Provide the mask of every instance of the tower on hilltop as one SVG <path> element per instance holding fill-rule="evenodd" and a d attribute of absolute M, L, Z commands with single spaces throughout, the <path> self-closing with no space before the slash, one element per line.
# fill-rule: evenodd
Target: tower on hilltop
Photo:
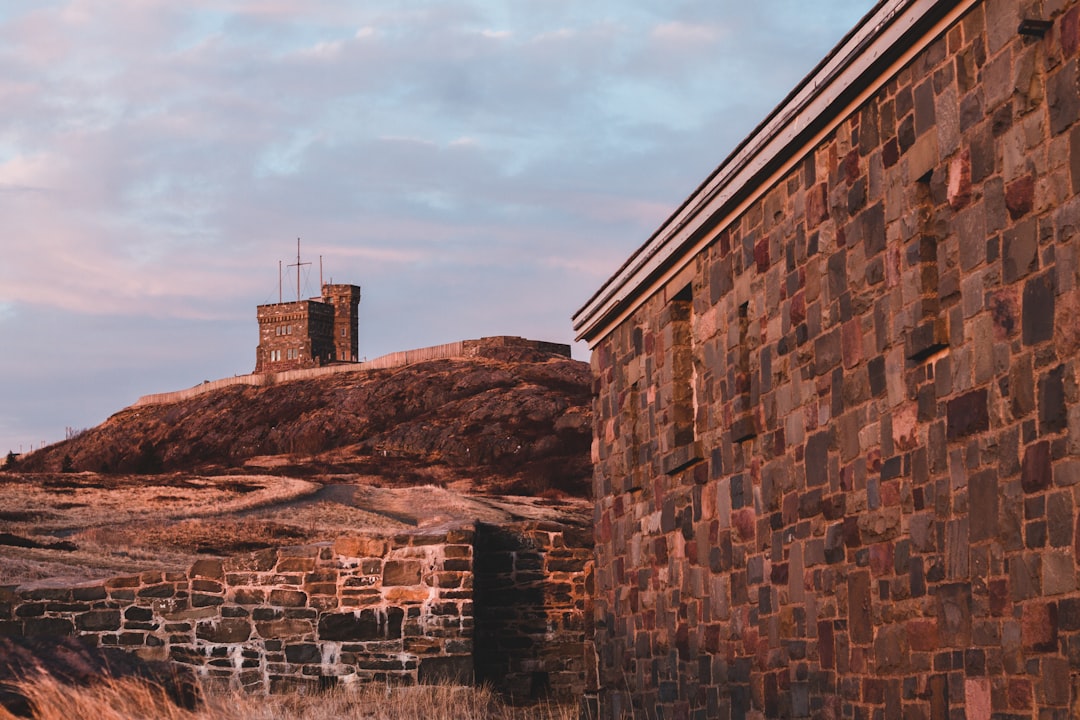
<path fill-rule="evenodd" d="M 358 307 L 361 297 L 361 287 L 348 284 L 321 284 L 320 298 L 300 299 L 300 267 L 310 264 L 301 262 L 298 239 L 297 261 L 294 265 L 297 269 L 297 300 L 284 303 L 280 296 L 280 265 L 279 270 L 279 303 L 256 306 L 259 335 L 255 373 L 276 372 L 347 362 L 358 362 Z"/>
<path fill-rule="evenodd" d="M 343 284 L 323 284 L 322 289 L 323 302 L 332 305 L 334 312 L 334 327 L 333 331 L 334 357 L 335 361 L 352 362 L 358 361 L 358 306 L 361 299 L 361 288 L 355 285 Z"/>

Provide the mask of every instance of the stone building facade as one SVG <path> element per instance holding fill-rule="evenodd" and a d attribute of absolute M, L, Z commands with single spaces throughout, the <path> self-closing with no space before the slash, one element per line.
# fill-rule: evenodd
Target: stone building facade
<path fill-rule="evenodd" d="M 255 373 L 279 372 L 326 365 L 335 362 L 358 362 L 358 307 L 361 297 L 360 286 L 344 284 L 323 284 L 321 298 L 263 305 L 257 306 L 257 319 L 259 327 L 259 340 Z"/>
<path fill-rule="evenodd" d="M 1080 97 L 1077 92 L 1080 4 L 1075 0 L 884 0 L 575 315 L 575 329 L 591 346 L 595 377 L 596 640 L 602 717 L 1007 719 L 1080 717 L 1080 527 Z"/>

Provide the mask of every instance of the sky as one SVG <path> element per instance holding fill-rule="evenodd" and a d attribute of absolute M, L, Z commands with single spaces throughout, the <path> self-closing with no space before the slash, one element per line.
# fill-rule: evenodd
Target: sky
<path fill-rule="evenodd" d="M 494 334 L 573 343 L 570 318 L 874 4 L 871 0 L 270 0 L 0 0 L 0 452 L 28 450 L 103 421 L 142 396 L 253 371 L 257 341 L 255 305 L 279 301 L 279 261 L 295 262 L 297 237 L 302 243 L 301 296 L 318 296 L 320 257 L 324 280 L 363 286 L 358 343 L 364 357 Z M 284 299 L 296 299 L 296 275 L 286 275 Z M 588 360 L 588 348 L 574 344 L 574 357 Z"/>

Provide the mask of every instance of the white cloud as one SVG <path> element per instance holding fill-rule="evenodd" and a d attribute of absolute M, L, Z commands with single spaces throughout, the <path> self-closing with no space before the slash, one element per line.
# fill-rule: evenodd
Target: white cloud
<path fill-rule="evenodd" d="M 672 21 L 662 23 L 653 28 L 652 36 L 666 43 L 676 44 L 689 43 L 715 43 L 726 35 L 719 27 L 708 24 L 699 24 L 680 21 Z"/>

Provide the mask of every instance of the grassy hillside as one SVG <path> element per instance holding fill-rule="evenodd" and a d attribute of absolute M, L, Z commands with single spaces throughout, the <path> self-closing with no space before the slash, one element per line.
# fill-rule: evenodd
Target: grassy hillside
<path fill-rule="evenodd" d="M 466 483 L 479 490 L 535 495 L 550 491 L 585 497 L 589 492 L 591 427 L 591 381 L 588 365 L 564 357 L 519 349 L 502 357 L 431 361 L 395 369 L 341 373 L 263 387 L 233 385 L 180 402 L 128 408 L 117 413 L 100 426 L 22 458 L 13 470 L 24 472 L 160 473 L 176 471 L 210 473 L 277 473 L 308 476 L 344 473 L 377 476 L 390 483 Z"/>

